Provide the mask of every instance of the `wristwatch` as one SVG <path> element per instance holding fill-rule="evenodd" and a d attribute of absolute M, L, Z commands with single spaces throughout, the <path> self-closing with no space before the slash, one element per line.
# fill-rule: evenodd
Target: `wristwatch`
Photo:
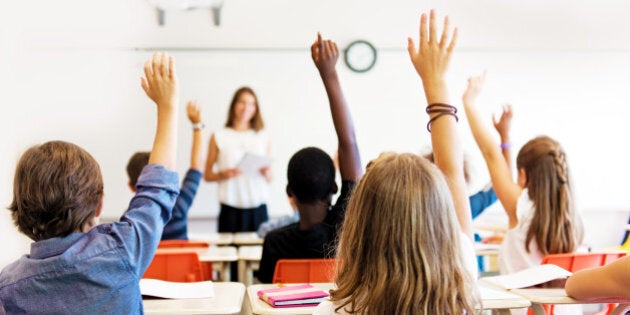
<path fill-rule="evenodd" d="M 195 130 L 203 130 L 205 128 L 205 124 L 202 122 L 198 122 L 200 123 L 196 123 L 192 125 L 193 129 L 193 130 L 197 131 Z"/>

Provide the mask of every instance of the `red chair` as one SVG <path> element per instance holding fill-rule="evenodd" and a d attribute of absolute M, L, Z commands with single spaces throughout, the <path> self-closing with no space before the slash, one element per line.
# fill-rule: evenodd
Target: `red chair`
<path fill-rule="evenodd" d="M 193 252 L 186 252 L 184 253 L 156 253 L 153 260 L 145 272 L 142 278 L 149 278 L 175 282 L 196 282 L 205 280 L 201 264 L 197 253 Z"/>
<path fill-rule="evenodd" d="M 320 283 L 333 282 L 334 278 L 334 269 L 337 261 L 334 257 L 330 259 L 281 259 L 277 261 L 272 282 L 275 283 Z"/>
<path fill-rule="evenodd" d="M 178 240 L 164 240 L 159 243 L 158 248 L 187 248 L 191 247 L 200 248 L 207 248 L 211 245 L 209 243 L 201 241 Z"/>
<path fill-rule="evenodd" d="M 581 270 L 603 266 L 627 255 L 625 252 L 610 252 L 608 253 L 580 253 L 554 254 L 546 255 L 540 264 L 553 264 L 572 272 L 576 272 Z M 608 304 L 606 309 L 604 309 L 603 314 L 610 314 L 615 309 L 616 305 L 614 304 Z M 547 314 L 553 314 L 554 309 L 554 305 L 543 305 L 544 308 Z"/>

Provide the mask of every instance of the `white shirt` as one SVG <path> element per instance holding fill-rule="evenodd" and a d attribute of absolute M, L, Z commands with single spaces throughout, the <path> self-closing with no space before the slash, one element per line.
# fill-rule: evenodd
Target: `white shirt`
<path fill-rule="evenodd" d="M 216 162 L 219 171 L 233 168 L 237 168 L 240 162 L 246 153 L 262 156 L 266 156 L 268 148 L 269 142 L 266 132 L 262 131 L 257 132 L 253 130 L 239 131 L 227 127 L 215 132 L 214 136 L 219 151 Z M 219 181 L 218 186 L 219 201 L 223 204 L 238 208 L 253 208 L 265 203 L 268 198 L 269 185 L 261 174 L 256 176 L 240 175 L 236 177 Z"/>
<path fill-rule="evenodd" d="M 517 214 L 518 222 L 517 226 L 507 231 L 499 250 L 499 269 L 501 274 L 509 274 L 523 270 L 540 264 L 544 256 L 540 251 L 536 243 L 535 239 L 531 239 L 528 253 L 525 247 L 525 243 L 526 235 L 535 211 L 533 202 L 529 198 L 527 189 L 524 189 L 517 202 Z"/>

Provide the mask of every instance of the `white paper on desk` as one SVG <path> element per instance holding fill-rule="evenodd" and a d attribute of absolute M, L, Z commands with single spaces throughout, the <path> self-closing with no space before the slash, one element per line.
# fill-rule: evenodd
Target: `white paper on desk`
<path fill-rule="evenodd" d="M 244 175 L 251 177 L 261 176 L 260 169 L 270 165 L 272 160 L 268 157 L 249 153 L 246 153 L 238 164 L 238 168 L 242 173 Z"/>
<path fill-rule="evenodd" d="M 504 290 L 496 289 L 485 286 L 478 286 L 478 287 L 482 300 L 496 300 L 517 299 L 521 297 L 517 295 Z"/>
<path fill-rule="evenodd" d="M 214 297 L 213 281 L 191 282 L 173 282 L 154 279 L 140 279 L 140 291 L 143 296 L 148 296 L 164 298 L 175 299 L 211 298 Z"/>
<path fill-rule="evenodd" d="M 558 279 L 563 279 L 569 277 L 572 273 L 562 268 L 552 264 L 546 264 L 538 266 L 532 267 L 512 274 L 499 276 L 487 277 L 480 278 L 480 281 L 506 289 L 513 289 L 529 287 Z"/>

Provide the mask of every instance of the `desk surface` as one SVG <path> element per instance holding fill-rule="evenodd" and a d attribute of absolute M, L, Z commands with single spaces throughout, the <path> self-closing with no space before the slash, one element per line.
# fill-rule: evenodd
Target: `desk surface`
<path fill-rule="evenodd" d="M 171 253 L 196 252 L 199 256 L 200 261 L 205 262 L 223 262 L 238 261 L 238 255 L 236 247 L 230 246 L 211 246 L 207 248 L 168 248 L 158 249 L 157 252 Z"/>
<path fill-rule="evenodd" d="M 239 233 L 234 233 L 233 238 L 233 243 L 236 245 L 262 245 L 264 241 L 264 239 L 260 238 L 256 232 L 237 232 Z"/>
<path fill-rule="evenodd" d="M 526 298 L 503 290 L 499 290 L 484 286 L 479 287 L 482 300 L 483 308 L 487 310 L 505 310 L 530 307 L 531 303 Z M 258 298 L 257 292 L 262 289 L 272 288 L 278 286 L 273 284 L 260 284 L 247 287 L 247 294 L 252 313 L 261 315 L 264 314 L 310 314 L 314 311 L 315 307 L 279 308 L 274 308 Z M 332 283 L 317 283 L 312 285 L 325 291 L 332 289 L 335 285 Z"/>
<path fill-rule="evenodd" d="M 211 298 L 191 299 L 143 299 L 144 312 L 147 314 L 240 314 L 244 300 L 245 292 L 245 287 L 242 283 L 228 282 L 213 282 L 215 297 Z"/>
<path fill-rule="evenodd" d="M 263 249 L 261 245 L 249 245 L 247 246 L 240 246 L 238 249 L 238 256 L 239 260 L 260 261 L 260 260 L 262 256 L 262 251 Z"/>
<path fill-rule="evenodd" d="M 207 242 L 212 245 L 228 245 L 233 244 L 234 234 L 232 233 L 189 233 L 189 239 L 196 241 L 203 241 Z"/>

